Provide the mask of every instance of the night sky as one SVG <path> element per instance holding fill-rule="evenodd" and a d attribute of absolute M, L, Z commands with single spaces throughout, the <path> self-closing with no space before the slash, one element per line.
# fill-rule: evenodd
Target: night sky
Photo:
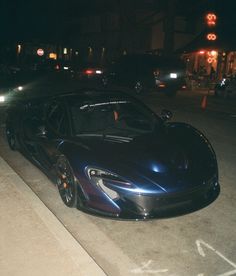
<path fill-rule="evenodd" d="M 84 0 L 69 0 L 65 1 L 57 0 L 0 0 L 0 26 L 1 42 L 8 41 L 17 41 L 28 40 L 33 38 L 37 38 L 49 42 L 58 39 L 68 23 L 71 19 L 97 11 L 99 14 L 100 8 L 106 9 L 106 7 L 98 5 L 98 1 L 92 0 L 88 1 Z M 198 2 L 201 4 L 201 9 L 212 9 L 209 7 L 213 7 L 219 15 L 219 23 L 226 23 L 230 26 L 235 24 L 234 21 L 236 5 L 236 0 L 202 0 Z M 195 7 L 199 3 L 194 0 L 179 0 L 181 5 L 178 5 L 178 11 L 185 7 L 184 3 L 187 3 L 189 7 L 191 1 Z M 113 3 L 119 3 L 119 0 L 110 0 L 109 5 Z M 141 1 L 145 2 L 145 0 L 137 0 Z"/>
<path fill-rule="evenodd" d="M 0 28 L 1 35 L 2 39 L 11 40 L 21 40 L 34 38 L 38 38 L 49 39 L 54 37 L 54 31 L 61 27 L 66 20 L 67 12 L 63 5 L 60 4 L 60 1 L 52 0 L 49 1 L 45 0 L 36 1 L 34 0 L 1 0 Z"/>

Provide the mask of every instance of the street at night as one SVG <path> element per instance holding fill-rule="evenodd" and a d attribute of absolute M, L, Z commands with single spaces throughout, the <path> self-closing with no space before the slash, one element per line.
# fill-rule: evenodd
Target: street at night
<path fill-rule="evenodd" d="M 90 0 L 47 0 L 35 1 L 1 0 L 0 5 L 1 12 L 0 21 L 0 183 L 0 276 L 130 276 L 134 275 L 193 276 L 225 276 L 236 275 L 236 195 L 235 190 L 236 164 L 236 73 L 235 0 Z"/>

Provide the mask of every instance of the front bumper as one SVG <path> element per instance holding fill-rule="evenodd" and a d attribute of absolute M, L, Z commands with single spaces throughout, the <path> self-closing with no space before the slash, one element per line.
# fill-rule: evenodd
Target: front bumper
<path fill-rule="evenodd" d="M 120 217 L 126 219 L 148 219 L 159 218 L 172 217 L 181 215 L 196 211 L 200 209 L 205 207 L 214 201 L 218 196 L 220 192 L 220 186 L 218 182 L 215 182 L 211 184 L 204 187 L 202 186 L 193 190 L 180 193 L 168 194 L 169 195 L 159 196 L 132 195 L 124 197 L 124 203 Z"/>
<path fill-rule="evenodd" d="M 163 195 L 159 196 L 153 195 L 146 195 L 129 193 L 121 194 L 119 200 L 116 201 L 117 206 L 121 209 L 120 213 L 108 213 L 106 212 L 88 208 L 79 208 L 83 210 L 83 211 L 97 215 L 114 219 L 129 220 L 145 220 L 159 218 L 165 218 L 178 216 L 190 213 L 198 210 L 207 206 L 215 200 L 218 196 L 220 192 L 220 185 L 216 179 L 213 179 L 207 183 L 191 190 L 182 192 Z"/>

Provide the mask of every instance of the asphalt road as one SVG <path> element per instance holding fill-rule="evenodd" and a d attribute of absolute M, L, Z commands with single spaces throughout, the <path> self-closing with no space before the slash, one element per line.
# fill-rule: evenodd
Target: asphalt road
<path fill-rule="evenodd" d="M 117 221 L 91 216 L 74 209 L 70 209 L 64 206 L 59 197 L 57 190 L 43 174 L 19 153 L 10 151 L 6 143 L 3 133 L 1 133 L 0 148 L 0 154 L 17 172 L 48 207 L 105 271 L 110 276 L 140 275 L 197 276 L 219 276 L 236 275 L 236 219 L 235 215 L 236 201 L 235 183 L 236 173 L 236 101 L 217 99 L 208 95 L 206 110 L 201 110 L 201 103 L 204 92 L 195 93 L 181 92 L 176 98 L 170 98 L 154 94 L 142 98 L 152 109 L 159 113 L 163 107 L 174 111 L 173 121 L 182 121 L 190 123 L 202 131 L 212 143 L 217 155 L 219 166 L 219 173 L 221 188 L 221 193 L 217 200 L 209 206 L 194 213 L 179 217 L 167 219 L 147 221 Z"/>

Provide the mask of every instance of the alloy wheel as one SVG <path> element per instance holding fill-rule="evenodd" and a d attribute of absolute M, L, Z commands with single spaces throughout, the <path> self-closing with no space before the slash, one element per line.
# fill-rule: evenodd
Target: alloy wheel
<path fill-rule="evenodd" d="M 58 177 L 57 184 L 60 196 L 66 206 L 71 207 L 76 207 L 77 201 L 77 194 L 76 185 L 73 172 L 70 166 L 68 161 L 64 158 L 60 158 L 57 165 Z"/>

